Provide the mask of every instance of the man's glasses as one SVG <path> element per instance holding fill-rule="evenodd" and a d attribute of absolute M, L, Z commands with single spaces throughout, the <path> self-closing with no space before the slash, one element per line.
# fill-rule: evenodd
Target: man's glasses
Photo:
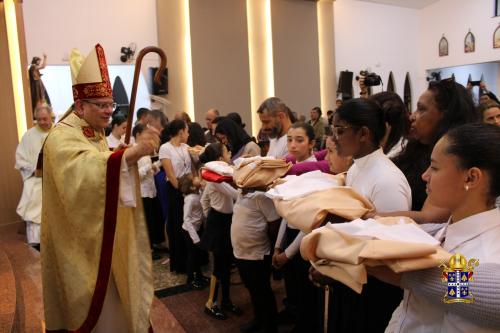
<path fill-rule="evenodd" d="M 111 108 L 114 112 L 116 109 L 118 104 L 115 102 L 104 102 L 102 103 L 94 102 L 87 100 L 82 100 L 85 102 L 94 105 L 100 109 L 106 109 Z"/>

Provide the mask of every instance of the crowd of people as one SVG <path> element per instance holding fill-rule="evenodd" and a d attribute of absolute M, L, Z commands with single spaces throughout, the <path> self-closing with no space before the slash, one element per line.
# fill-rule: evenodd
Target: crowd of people
<path fill-rule="evenodd" d="M 38 106 L 35 111 L 36 126 L 25 135 L 17 151 L 16 166 L 23 176 L 25 190 L 17 212 L 27 223 L 28 243 L 36 245 L 40 242 L 39 225 L 43 222 L 42 248 L 46 304 L 45 312 L 52 329 L 77 328 L 91 320 L 98 327 L 113 327 L 74 308 L 79 301 L 65 309 L 59 299 L 67 297 L 79 283 L 91 291 L 100 278 L 102 254 L 108 247 L 105 243 L 89 247 L 83 240 L 97 229 L 109 243 L 107 224 L 116 226 L 115 248 L 120 247 L 122 252 L 111 250 L 113 260 L 109 287 L 99 294 L 122 299 L 120 315 L 138 321 L 146 315 L 135 307 L 139 299 L 131 296 L 124 301 L 124 291 L 145 284 L 135 292 L 147 294 L 148 266 L 139 262 L 158 258 L 159 251 L 168 251 L 171 272 L 186 275 L 186 283 L 193 289 L 208 289 L 204 313 L 222 321 L 243 312 L 231 297 L 231 272 L 234 264 L 252 302 L 253 320 L 241 327 L 241 332 L 276 332 L 281 324 L 291 324 L 294 332 L 318 332 L 327 327 L 329 332 L 381 332 L 492 331 L 500 329 L 500 324 L 491 309 L 500 306 L 485 291 L 470 310 L 481 315 L 467 315 L 464 307 L 440 304 L 442 295 L 436 292 L 440 273 L 433 269 L 398 274 L 382 269 L 373 269 L 361 294 L 315 269 L 300 253 L 301 242 L 306 233 L 295 228 L 281 216 L 264 188 L 238 188 L 231 180 L 211 181 L 202 176 L 202 169 L 211 163 L 230 168 L 241 159 L 263 157 L 282 159 L 292 164 L 286 175 L 300 175 L 314 171 L 330 174 L 346 173 L 345 184 L 369 201 L 375 208 L 363 217 L 408 216 L 439 240 L 446 251 L 479 259 L 485 272 L 497 271 L 500 263 L 500 209 L 500 106 L 491 98 L 481 98 L 479 106 L 474 105 L 470 90 L 450 79 L 431 82 L 418 99 L 416 112 L 410 113 L 398 94 L 389 92 L 338 102 L 336 110 L 328 111 L 325 122 L 320 107 L 310 109 L 310 122 L 299 121 L 290 108 L 278 97 L 267 98 L 256 111 L 262 125 L 257 139 L 248 134 L 238 112 L 223 115 L 216 109 L 207 110 L 204 125 L 192 121 L 186 112 L 178 112 L 170 122 L 160 110 L 138 109 L 132 144 L 125 144 L 126 116 L 116 113 L 109 122 L 114 105 L 108 96 L 76 96 L 73 111 L 54 128 L 49 105 Z M 120 199 L 113 218 L 109 218 L 110 166 L 114 157 L 120 186 L 114 190 Z M 285 289 L 284 310 L 279 312 L 271 281 L 273 275 L 282 278 Z M 498 282 L 492 282 L 491 275 L 477 273 L 475 277 L 480 288 L 498 289 Z M 148 243 L 139 224 L 125 227 L 142 208 L 144 212 Z M 87 262 L 78 272 L 57 255 L 68 250 L 70 259 Z M 79 205 L 84 213 L 78 217 L 62 215 L 68 204 Z M 43 144 L 43 199 L 40 179 L 36 173 L 38 156 Z M 139 188 L 134 190 L 129 172 L 137 164 Z M 68 313 L 74 310 L 80 314 L 63 320 L 51 312 Z M 349 222 L 330 214 L 325 222 L 338 223 Z M 79 190 L 76 194 L 60 186 L 63 182 Z M 204 276 L 202 269 L 209 262 L 211 277 Z M 84 231 L 81 225 L 91 220 L 96 222 Z M 143 204 L 136 203 L 133 193 L 140 194 Z M 91 112 L 107 112 L 105 117 L 94 116 Z M 143 254 L 145 244 L 149 244 L 148 259 Z M 131 319 L 122 321 L 133 331 Z M 82 126 L 77 140 L 73 129 Z M 70 276 L 80 276 L 69 285 Z M 57 148 L 62 141 L 67 143 L 65 148 Z M 89 257 L 83 258 L 78 245 Z M 80 145 L 80 154 L 71 150 Z M 88 282 L 84 276 L 97 276 Z M 102 132 L 108 127 L 106 141 Z M 82 162 L 72 163 L 77 158 L 84 158 Z"/>

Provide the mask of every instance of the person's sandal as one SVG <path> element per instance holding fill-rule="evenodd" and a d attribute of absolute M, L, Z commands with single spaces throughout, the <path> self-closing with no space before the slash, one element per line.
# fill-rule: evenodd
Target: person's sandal
<path fill-rule="evenodd" d="M 205 313 L 214 318 L 219 320 L 223 320 L 227 319 L 227 315 L 221 310 L 219 306 L 214 304 L 211 308 L 205 306 Z"/>

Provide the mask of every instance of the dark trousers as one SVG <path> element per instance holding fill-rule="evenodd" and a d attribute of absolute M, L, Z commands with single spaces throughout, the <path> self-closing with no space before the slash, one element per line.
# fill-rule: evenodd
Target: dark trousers
<path fill-rule="evenodd" d="M 230 294 L 230 273 L 232 261 L 233 261 L 232 248 L 230 249 L 221 249 L 213 251 L 214 263 L 213 274 L 220 282 L 222 298 L 221 299 L 221 303 L 231 303 Z"/>
<path fill-rule="evenodd" d="M 277 309 L 275 297 L 271 285 L 271 256 L 269 255 L 262 260 L 248 260 L 236 259 L 236 262 L 239 272 L 241 278 L 250 295 L 256 321 L 260 322 L 266 331 L 276 331 L 276 321 Z"/>
<path fill-rule="evenodd" d="M 207 255 L 205 251 L 198 246 L 194 244 L 188 232 L 184 230 L 183 231 L 184 238 L 187 246 L 187 254 L 186 271 L 188 278 L 188 283 L 194 280 L 195 274 L 199 277 L 201 276 L 201 266 L 203 261 Z"/>
<path fill-rule="evenodd" d="M 290 302 L 295 306 L 296 314 L 296 332 L 320 332 L 321 311 L 318 311 L 320 306 L 320 294 L 318 290 L 309 279 L 309 269 L 310 265 L 308 261 L 303 260 L 299 252 L 295 256 L 290 259 L 284 267 L 283 272 L 287 289 L 287 298 L 290 298 Z"/>
<path fill-rule="evenodd" d="M 170 258 L 170 271 L 180 273 L 186 273 L 187 252 L 185 239 L 184 239 L 182 226 L 183 222 L 183 209 L 184 199 L 182 193 L 172 186 L 170 182 L 167 182 L 167 200 L 168 204 L 167 223 L 167 234 L 169 242 Z"/>
<path fill-rule="evenodd" d="M 164 220 L 162 219 L 161 208 L 160 203 L 158 197 L 152 198 L 142 197 L 143 204 L 146 222 L 147 223 L 148 233 L 151 245 L 155 244 L 159 244 L 165 241 L 164 229 L 165 227 Z"/>

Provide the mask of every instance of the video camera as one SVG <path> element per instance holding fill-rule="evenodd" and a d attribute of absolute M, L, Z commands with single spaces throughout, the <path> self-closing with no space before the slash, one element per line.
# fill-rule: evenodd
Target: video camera
<path fill-rule="evenodd" d="M 441 81 L 441 72 L 431 72 L 429 77 L 426 77 L 426 79 L 428 82 L 431 81 Z"/>
<path fill-rule="evenodd" d="M 381 77 L 375 73 L 371 73 L 367 71 L 360 71 L 360 75 L 363 76 L 364 76 L 364 85 L 367 86 L 377 86 L 381 84 Z M 360 78 L 361 77 L 357 76 L 355 78 L 358 82 Z"/>

